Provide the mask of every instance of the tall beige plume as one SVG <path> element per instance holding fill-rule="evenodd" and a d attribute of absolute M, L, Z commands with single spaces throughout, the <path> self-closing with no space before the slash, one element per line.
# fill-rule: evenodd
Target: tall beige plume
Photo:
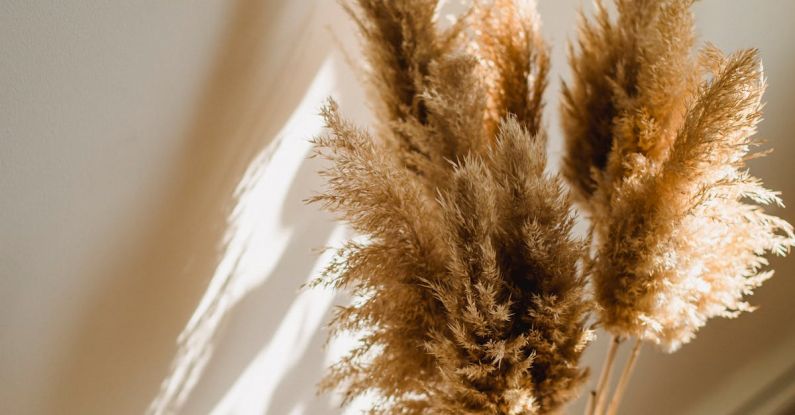
<path fill-rule="evenodd" d="M 313 199 L 342 218 L 363 237 L 346 244 L 318 282 L 351 292 L 357 300 L 337 313 L 333 329 L 361 333 L 360 345 L 332 368 L 323 386 L 343 389 L 347 401 L 369 392 L 379 397 L 371 412 L 401 414 L 549 414 L 574 397 L 586 374 L 577 363 L 590 336 L 584 324 L 589 307 L 579 261 L 585 256 L 587 244 L 571 236 L 573 220 L 569 198 L 560 179 L 546 174 L 545 137 L 541 129 L 541 111 L 548 61 L 531 4 L 511 1 L 478 2 L 449 31 L 436 28 L 434 0 L 361 0 L 349 9 L 361 28 L 378 125 L 374 135 L 343 120 L 333 100 L 323 110 L 329 134 L 315 139 L 317 154 L 329 159 L 326 191 Z M 481 29 L 487 26 L 497 29 L 486 34 Z"/>
<path fill-rule="evenodd" d="M 567 148 L 564 172 L 593 224 L 596 246 L 592 277 L 602 325 L 609 331 L 622 337 L 637 336 L 672 352 L 691 339 L 710 317 L 732 317 L 751 308 L 743 298 L 772 274 L 766 268 L 765 253 L 784 255 L 795 242 L 791 225 L 764 212 L 761 205 L 781 204 L 778 194 L 764 188 L 760 180 L 750 175 L 746 166 L 762 108 L 761 100 L 765 85 L 757 50 L 745 50 L 726 56 L 709 44 L 695 57 L 690 54 L 694 43 L 692 0 L 616 0 L 617 21 L 612 23 L 604 5 L 598 2 L 595 21 L 582 20 L 576 49 L 571 52 L 572 83 L 565 86 L 562 109 Z"/>

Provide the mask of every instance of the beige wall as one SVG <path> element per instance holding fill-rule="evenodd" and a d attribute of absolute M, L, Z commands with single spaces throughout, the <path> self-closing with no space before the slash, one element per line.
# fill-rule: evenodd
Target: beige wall
<path fill-rule="evenodd" d="M 168 373 L 177 338 L 217 269 L 236 187 L 254 158 L 274 139 L 298 106 L 323 62 L 331 58 L 336 86 L 328 91 L 345 97 L 353 113 L 363 114 L 360 94 L 339 55 L 329 56 L 333 43 L 326 24 L 349 45 L 350 30 L 333 1 L 227 0 L 108 2 L 91 0 L 72 2 L 6 0 L 0 3 L 0 340 L 0 413 L 136 414 L 144 411 Z M 644 349 L 624 410 L 633 414 L 726 413 L 746 401 L 795 362 L 795 261 L 774 260 L 778 273 L 752 300 L 762 308 L 735 321 L 712 321 L 693 343 L 671 357 Z M 753 162 L 753 170 L 789 201 L 795 200 L 795 145 L 789 135 L 795 130 L 795 26 L 795 2 L 788 0 L 702 0 L 696 7 L 701 35 L 727 50 L 752 46 L 760 47 L 769 79 L 766 115 L 760 134 L 777 150 L 765 160 Z M 311 164 L 298 170 L 291 188 L 282 201 L 289 209 L 276 218 L 298 236 L 286 247 L 286 267 L 276 267 L 263 287 L 232 311 L 215 356 L 185 413 L 207 413 L 270 337 L 295 296 L 295 287 L 306 279 L 308 251 L 323 244 L 332 231 L 328 221 L 300 202 L 317 184 Z M 566 65 L 562 45 L 572 34 L 577 0 L 539 2 L 548 40 L 555 45 L 551 99 Z M 311 404 L 319 363 L 294 366 L 292 376 L 279 385 L 283 406 L 268 408 L 305 408 L 303 413 L 331 413 L 328 404 Z M 552 134 L 551 153 L 558 158 L 560 146 L 554 99 L 550 100 L 548 121 Z M 604 339 L 588 353 L 587 362 L 599 362 Z M 307 345 L 306 356 L 320 352 L 321 335 Z M 305 139 L 298 133 L 283 137 L 287 140 Z M 782 214 L 795 223 L 794 210 Z"/>

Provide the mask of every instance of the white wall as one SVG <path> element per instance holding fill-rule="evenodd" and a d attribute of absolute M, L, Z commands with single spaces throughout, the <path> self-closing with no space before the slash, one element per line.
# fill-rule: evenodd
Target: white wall
<path fill-rule="evenodd" d="M 334 42 L 326 24 L 350 47 L 350 27 L 332 1 L 230 0 L 107 2 L 91 0 L 72 2 L 6 0 L 0 3 L 0 328 L 0 413 L 134 414 L 143 412 L 157 393 L 177 349 L 176 340 L 211 282 L 223 276 L 241 284 L 215 337 L 215 354 L 183 413 L 241 412 L 230 400 L 245 402 L 260 394 L 259 413 L 332 413 L 329 398 L 315 399 L 312 391 L 323 363 L 322 332 L 294 333 L 305 347 L 283 377 L 267 378 L 272 367 L 255 363 L 278 343 L 277 335 L 297 306 L 323 303 L 328 297 L 300 297 L 295 292 L 316 264 L 312 251 L 333 237 L 333 224 L 300 201 L 317 187 L 316 164 L 302 163 L 282 176 L 272 170 L 251 175 L 272 181 L 250 184 L 264 196 L 243 203 L 234 196 L 240 181 L 268 157 L 302 160 L 302 125 L 312 130 L 312 108 L 305 96 L 336 95 L 354 117 L 364 116 L 361 94 L 340 55 L 329 54 Z M 644 349 L 624 407 L 625 414 L 724 413 L 744 402 L 793 362 L 795 320 L 793 260 L 775 260 L 778 274 L 752 300 L 762 308 L 737 320 L 712 321 L 693 344 L 670 356 Z M 760 47 L 769 79 L 767 115 L 760 133 L 777 151 L 752 166 L 771 188 L 784 191 L 785 200 L 795 200 L 795 146 L 789 136 L 795 129 L 795 90 L 794 1 L 702 0 L 696 7 L 701 35 L 728 50 L 752 46 Z M 548 121 L 552 135 L 550 153 L 559 157 L 560 144 L 555 111 L 558 76 L 566 74 L 563 42 L 572 36 L 577 0 L 539 2 L 548 40 L 555 45 Z M 236 238 L 230 224 L 246 230 L 242 252 L 223 244 Z M 218 265 L 233 254 L 246 258 L 231 271 Z M 588 352 L 587 362 L 600 362 L 602 342 Z M 272 386 L 268 400 L 257 388 L 257 378 Z M 286 237 L 276 245 L 276 234 L 258 234 L 252 230 L 275 229 Z M 254 226 L 236 222 L 240 217 L 265 218 Z M 325 82 L 315 77 L 324 67 L 329 72 Z M 300 323 L 299 327 L 316 327 L 317 319 Z M 275 200 L 284 205 L 278 210 L 266 210 Z M 782 214 L 793 223 L 795 215 L 790 209 Z M 286 255 L 275 262 L 277 248 Z"/>

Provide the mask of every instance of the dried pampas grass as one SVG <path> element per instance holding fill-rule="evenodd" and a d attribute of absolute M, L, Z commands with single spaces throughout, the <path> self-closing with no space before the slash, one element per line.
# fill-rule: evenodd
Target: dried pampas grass
<path fill-rule="evenodd" d="M 600 324 L 615 337 L 587 414 L 615 413 L 644 339 L 671 353 L 691 340 L 710 317 L 733 317 L 752 308 L 744 298 L 771 275 L 764 254 L 784 255 L 795 242 L 792 225 L 764 212 L 763 205 L 783 205 L 777 193 L 764 188 L 760 180 L 750 175 L 745 164 L 755 143 L 753 137 L 761 117 L 761 100 L 765 84 L 757 51 L 747 50 L 725 56 L 711 44 L 694 56 L 694 19 L 690 9 L 694 0 L 615 0 L 617 18 L 613 22 L 603 2 L 596 0 L 596 17 L 591 21 L 582 16 L 576 45 L 570 47 L 571 83 L 563 85 L 562 120 L 566 146 L 563 170 L 583 210 L 589 214 L 594 240 L 591 276 Z M 603 412 L 615 348 L 627 336 L 638 339 L 608 408 Z"/>
<path fill-rule="evenodd" d="M 617 17 L 614 21 L 600 0 L 593 20 L 582 17 L 577 41 L 570 49 L 571 81 L 563 86 L 562 119 L 566 148 L 562 173 L 590 221 L 593 239 L 573 238 L 571 198 L 559 177 L 546 173 L 545 138 L 541 115 L 550 62 L 532 3 L 518 0 L 475 1 L 470 9 L 446 31 L 436 25 L 436 0 L 359 0 L 348 9 L 361 31 L 377 125 L 373 134 L 346 121 L 331 99 L 322 112 L 329 134 L 315 139 L 316 155 L 329 159 L 326 191 L 313 199 L 348 223 L 361 237 L 345 244 L 317 282 L 353 293 L 354 304 L 340 309 L 333 322 L 334 332 L 352 331 L 361 335 L 359 346 L 332 367 L 322 387 L 342 389 L 346 403 L 366 393 L 378 396 L 371 413 L 414 414 L 553 414 L 575 396 L 587 373 L 577 362 L 591 335 L 585 323 L 595 299 L 599 323 L 616 337 L 607 360 L 611 363 L 620 342 L 630 336 L 638 339 L 611 403 L 605 408 L 610 368 L 607 364 L 588 409 L 589 414 L 615 413 L 643 340 L 669 351 L 676 350 L 713 316 L 732 317 L 751 308 L 744 297 L 771 275 L 764 254 L 785 254 L 795 242 L 792 226 L 762 209 L 782 200 L 746 170 L 761 112 L 765 84 L 757 51 L 745 50 L 726 56 L 709 44 L 694 56 L 692 0 L 615 0 Z M 585 292 L 588 277 L 594 293 Z"/>
<path fill-rule="evenodd" d="M 543 105 L 543 93 L 547 85 L 547 78 L 549 70 L 549 58 L 547 48 L 539 32 L 540 19 L 535 10 L 534 3 L 528 1 L 506 0 L 493 0 L 491 3 L 479 0 L 478 6 L 473 9 L 466 21 L 468 29 L 474 33 L 475 41 L 469 44 L 469 51 L 480 60 L 481 64 L 478 72 L 486 88 L 487 95 L 485 125 L 488 135 L 492 135 L 500 121 L 510 114 L 533 135 L 541 131 L 541 117 Z"/>
<path fill-rule="evenodd" d="M 764 188 L 760 180 L 750 175 L 745 165 L 761 115 L 761 98 L 765 86 L 757 51 L 748 49 L 726 57 L 713 46 L 706 46 L 697 57 L 690 56 L 694 39 L 691 0 L 616 0 L 618 19 L 613 23 L 600 2 L 595 22 L 582 21 L 578 40 L 579 50 L 572 55 L 573 82 L 564 87 L 563 122 L 567 140 L 566 175 L 592 219 L 597 244 L 592 277 L 602 325 L 617 336 L 638 336 L 672 352 L 690 340 L 711 316 L 732 316 L 751 308 L 742 298 L 772 274 L 763 270 L 765 253 L 785 254 L 793 243 L 793 228 L 781 219 L 766 214 L 759 205 L 782 204 L 777 194 Z"/>
<path fill-rule="evenodd" d="M 541 131 L 541 94 L 546 83 L 547 57 L 531 7 L 510 1 L 478 2 L 462 21 L 479 16 L 490 16 L 481 22 L 500 29 L 489 33 L 462 30 L 460 24 L 445 32 L 437 31 L 433 20 L 434 2 L 415 0 L 387 1 L 360 1 L 353 10 L 363 35 L 379 121 L 376 135 L 361 130 L 342 119 L 333 100 L 323 112 L 330 134 L 314 140 L 318 154 L 331 160 L 331 167 L 323 173 L 328 178 L 328 190 L 314 199 L 346 221 L 367 240 L 348 242 L 319 281 L 354 293 L 355 304 L 341 309 L 333 323 L 335 330 L 364 332 L 359 346 L 332 368 L 323 386 L 344 388 L 347 401 L 371 391 L 380 398 L 372 413 L 485 414 L 544 414 L 553 412 L 573 397 L 587 373 L 576 364 L 591 335 L 585 324 L 589 303 L 585 294 L 585 280 L 578 264 L 588 245 L 572 236 L 571 203 L 560 179 L 546 174 L 545 137 Z M 479 54 L 463 53 L 470 35 Z"/>

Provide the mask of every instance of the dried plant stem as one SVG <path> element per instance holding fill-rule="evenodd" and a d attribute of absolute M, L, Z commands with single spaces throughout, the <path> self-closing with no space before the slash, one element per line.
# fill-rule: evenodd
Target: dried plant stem
<path fill-rule="evenodd" d="M 587 415 L 596 415 L 601 412 L 604 402 L 605 393 L 608 386 L 610 377 L 617 352 L 620 345 L 623 340 L 620 336 L 616 336 L 614 335 L 607 352 L 606 356 L 595 391 L 592 394 L 587 411 Z"/>
<path fill-rule="evenodd" d="M 623 395 L 632 373 L 641 349 L 642 342 L 640 338 L 636 339 L 636 340 L 630 355 L 622 373 L 615 391 L 611 399 L 607 410 L 606 415 L 615 415 Z"/>

